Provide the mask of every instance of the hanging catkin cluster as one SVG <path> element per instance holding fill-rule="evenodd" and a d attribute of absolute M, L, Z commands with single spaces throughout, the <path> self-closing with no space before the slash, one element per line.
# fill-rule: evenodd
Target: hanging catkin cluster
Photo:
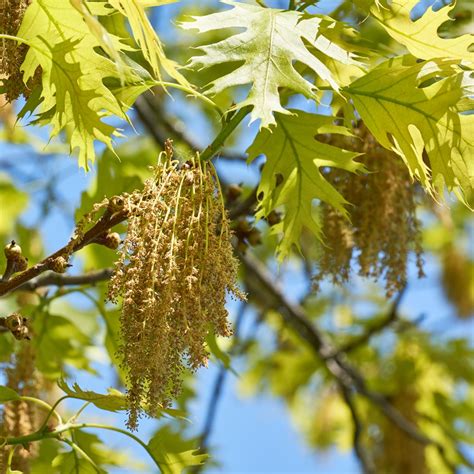
<path fill-rule="evenodd" d="M 39 388 L 37 375 L 34 369 L 34 353 L 31 345 L 27 344 L 22 344 L 20 349 L 13 357 L 12 363 L 5 369 L 6 381 L 6 385 L 22 396 L 37 397 Z M 38 427 L 38 416 L 35 405 L 27 402 L 23 401 L 12 401 L 4 404 L 1 416 L 1 436 L 6 437 L 15 437 L 22 436 L 33 433 Z M 17 446 L 14 452 L 11 466 L 13 470 L 18 470 L 26 474 L 30 472 L 30 460 L 37 455 L 37 448 L 35 442 L 27 446 Z M 6 472 L 6 466 L 11 447 L 4 447 L 1 452 L 0 463 L 1 472 Z"/>
<path fill-rule="evenodd" d="M 390 420 L 382 419 L 379 426 L 382 438 L 377 440 L 372 450 L 376 472 L 388 474 L 410 473 L 423 474 L 428 474 L 429 470 L 426 462 L 425 449 L 424 445 L 411 438 L 397 427 Z M 415 388 L 409 385 L 406 385 L 397 392 L 390 396 L 391 405 L 407 420 L 417 427 L 419 420 L 419 416 L 417 410 L 417 404 L 420 397 Z"/>
<path fill-rule="evenodd" d="M 350 275 L 352 259 L 355 258 L 359 266 L 359 275 L 379 280 L 384 277 L 387 296 L 391 296 L 405 285 L 407 278 L 407 261 L 410 250 L 415 250 L 420 277 L 423 273 L 422 269 L 420 224 L 416 216 L 416 203 L 415 188 L 405 167 L 397 156 L 381 147 L 362 123 L 355 131 L 356 138 L 340 137 L 341 143 L 335 143 L 332 137 L 330 143 L 362 153 L 361 159 L 369 172 L 358 175 L 335 169 L 328 171 L 326 177 L 351 204 L 348 208 L 350 221 L 346 219 L 334 208 L 322 203 L 322 223 L 327 244 L 320 257 L 318 271 L 314 278 L 316 289 L 325 277 L 329 276 L 335 284 L 340 284 L 348 281 Z"/>
<path fill-rule="evenodd" d="M 123 296 L 121 327 L 123 342 L 121 350 L 123 365 L 128 374 L 129 417 L 128 426 L 134 429 L 143 410 L 151 412 L 158 406 L 165 406 L 179 393 L 182 373 L 186 366 L 193 370 L 207 364 L 208 356 L 205 347 L 205 340 L 210 331 L 222 336 L 231 335 L 225 304 L 227 292 L 242 298 L 236 286 L 237 266 L 231 247 L 229 226 L 217 180 L 212 167 L 195 159 L 181 166 L 165 153 L 161 157 L 153 178 L 147 180 L 142 191 L 125 196 L 124 205 L 128 212 L 128 230 L 109 288 L 109 299 L 114 301 Z"/>
<path fill-rule="evenodd" d="M 0 39 L 0 79 L 5 78 L 3 81 L 5 86 L 5 95 L 9 103 L 23 94 L 28 94 L 28 90 L 25 86 L 20 68 L 24 60 L 27 50 L 27 46 L 10 39 Z M 15 36 L 19 30 L 25 11 L 31 0 L 0 0 L 0 33 L 8 35 Z"/>
<path fill-rule="evenodd" d="M 442 249 L 441 258 L 441 280 L 444 292 L 447 298 L 456 309 L 458 317 L 463 318 L 474 317 L 474 265 L 467 255 L 458 249 L 452 244 L 448 244 Z"/>

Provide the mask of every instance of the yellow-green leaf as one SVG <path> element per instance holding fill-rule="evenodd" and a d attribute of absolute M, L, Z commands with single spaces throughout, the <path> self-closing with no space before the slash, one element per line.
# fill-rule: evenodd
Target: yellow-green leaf
<path fill-rule="evenodd" d="M 117 68 L 113 61 L 95 51 L 100 45 L 95 35 L 91 33 L 80 12 L 68 1 L 59 3 L 54 0 L 35 0 L 26 11 L 18 36 L 27 41 L 30 47 L 22 66 L 25 81 L 34 76 L 37 69 L 41 67 L 42 85 L 41 95 L 29 97 L 30 111 L 37 110 L 38 118 L 35 123 L 52 126 L 52 137 L 65 130 L 70 133 L 69 141 L 71 149 L 79 148 L 79 165 L 87 169 L 89 162 L 95 159 L 94 140 L 100 140 L 110 147 L 114 128 L 104 123 L 102 119 L 107 116 L 117 116 L 125 118 L 121 105 L 103 82 L 105 78 L 118 76 Z"/>
<path fill-rule="evenodd" d="M 177 71 L 177 64 L 173 61 L 166 57 L 162 44 L 147 16 L 145 9 L 146 7 L 164 4 L 173 2 L 167 1 L 154 1 L 124 0 L 109 0 L 108 3 L 127 18 L 134 37 L 141 49 L 145 58 L 151 66 L 157 79 L 161 81 L 161 67 L 170 76 L 182 85 L 189 86 L 187 80 Z"/>
<path fill-rule="evenodd" d="M 267 216 L 272 210 L 282 207 L 286 210 L 282 222 L 273 227 L 274 232 L 281 233 L 283 236 L 278 249 L 280 258 L 286 257 L 294 244 L 299 249 L 299 241 L 303 228 L 307 228 L 318 238 L 322 238 L 322 231 L 313 211 L 313 204 L 315 200 L 325 201 L 346 216 L 345 199 L 324 177 L 320 169 L 324 167 L 336 167 L 352 172 L 362 171 L 364 167 L 353 159 L 359 154 L 323 143 L 315 139 L 316 134 L 332 133 L 350 135 L 346 128 L 334 125 L 335 117 L 316 115 L 300 111 L 292 111 L 295 115 L 277 115 L 277 127 L 271 131 L 265 129 L 260 132 L 253 143 L 247 151 L 250 161 L 263 154 L 268 158 L 263 169 L 257 193 L 260 199 L 257 217 Z M 282 181 L 277 185 L 277 176 Z"/>
<path fill-rule="evenodd" d="M 470 49 L 474 42 L 474 36 L 466 34 L 455 38 L 443 38 L 439 36 L 438 30 L 443 23 L 451 20 L 449 13 L 454 7 L 454 3 L 436 11 L 431 8 L 427 9 L 421 18 L 415 21 L 411 21 L 410 14 L 414 7 L 419 4 L 419 0 L 391 0 L 390 4 L 382 7 L 376 6 L 372 7 L 371 13 L 394 39 L 405 46 L 415 57 L 427 60 L 439 58 L 449 58 L 474 62 L 474 53 Z"/>
<path fill-rule="evenodd" d="M 340 87 L 330 68 L 324 61 L 337 61 L 344 64 L 353 65 L 358 64 L 353 54 L 329 39 L 323 32 L 335 27 L 336 22 L 325 17 L 315 16 L 308 17 L 297 11 L 286 11 L 241 3 L 230 0 L 221 0 L 221 3 L 232 5 L 232 9 L 200 17 L 193 17 L 193 21 L 181 23 L 183 29 L 197 29 L 200 33 L 223 29 L 237 28 L 245 30 L 219 42 L 197 48 L 205 54 L 192 57 L 189 68 L 206 68 L 228 62 L 241 62 L 242 64 L 230 73 L 213 81 L 210 85 L 209 94 L 216 94 L 230 87 L 247 84 L 251 85 L 248 97 L 237 106 L 252 105 L 251 120 L 261 120 L 261 127 L 268 127 L 275 123 L 274 112 L 289 113 L 280 103 L 279 88 L 286 88 L 295 93 L 300 93 L 309 98 L 316 99 L 316 87 L 302 76 L 294 67 L 294 62 L 298 61 L 306 66 L 322 80 L 337 91 Z M 323 59 L 310 52 L 309 47 L 315 48 Z"/>
<path fill-rule="evenodd" d="M 474 115 L 464 114 L 466 96 L 472 94 L 472 80 L 467 72 L 459 68 L 457 60 L 441 60 L 417 63 L 409 58 L 400 58 L 385 62 L 346 88 L 345 92 L 353 102 L 356 109 L 371 132 L 383 146 L 395 152 L 403 158 L 411 174 L 419 180 L 429 192 L 437 191 L 441 196 L 445 186 L 451 191 L 459 191 L 466 201 L 474 189 Z"/>

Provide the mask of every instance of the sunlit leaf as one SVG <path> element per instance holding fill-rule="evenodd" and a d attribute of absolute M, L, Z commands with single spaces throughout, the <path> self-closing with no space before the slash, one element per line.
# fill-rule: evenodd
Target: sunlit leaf
<path fill-rule="evenodd" d="M 90 462 L 83 458 L 79 454 L 74 451 L 68 451 L 70 452 L 60 454 L 55 457 L 52 462 L 51 467 L 56 468 L 59 474 L 107 474 L 102 468 L 98 471 Z"/>
<path fill-rule="evenodd" d="M 108 3 L 127 18 L 134 37 L 140 47 L 143 54 L 151 66 L 157 79 L 161 79 L 161 67 L 170 76 L 180 83 L 185 85 L 189 85 L 186 79 L 177 71 L 177 64 L 173 61 L 166 57 L 162 44 L 158 36 L 148 18 L 145 11 L 145 7 L 160 5 L 173 2 L 167 1 L 162 1 L 116 0 L 108 0 Z"/>
<path fill-rule="evenodd" d="M 87 169 L 89 161 L 93 161 L 95 156 L 94 140 L 99 140 L 111 147 L 113 127 L 102 122 L 105 116 L 125 117 L 120 104 L 104 84 L 104 78 L 118 76 L 117 68 L 112 60 L 100 54 L 94 49 L 101 46 L 95 35 L 91 33 L 81 14 L 68 2 L 62 2 L 60 7 L 55 0 L 35 0 L 26 11 L 18 36 L 27 41 L 30 47 L 22 66 L 25 82 L 34 76 L 38 68 L 41 68 L 41 80 L 42 88 L 40 97 L 31 97 L 27 102 L 36 101 L 29 107 L 32 111 L 37 109 L 37 123 L 52 125 L 51 137 L 67 129 L 71 131 L 69 141 L 71 150 L 79 149 L 79 165 Z M 115 46 L 119 44 L 117 39 Z"/>
<path fill-rule="evenodd" d="M 327 202 L 346 216 L 345 200 L 333 186 L 326 180 L 321 172 L 322 167 L 336 167 L 352 172 L 363 171 L 363 166 L 354 160 L 359 154 L 323 143 L 315 139 L 315 135 L 324 133 L 351 134 L 343 127 L 334 125 L 334 118 L 329 116 L 315 115 L 300 111 L 292 111 L 295 115 L 277 115 L 277 127 L 273 130 L 262 130 L 247 151 L 251 161 L 261 154 L 266 156 L 267 160 L 262 172 L 261 180 L 257 192 L 260 200 L 257 217 L 265 217 L 273 210 L 283 207 L 285 212 L 282 222 L 273 226 L 274 232 L 284 234 L 278 248 L 280 258 L 288 256 L 294 244 L 298 249 L 303 228 L 307 228 L 318 238 L 322 238 L 322 230 L 313 212 L 313 201 L 318 200 Z"/>
<path fill-rule="evenodd" d="M 237 106 L 253 105 L 252 120 L 261 120 L 261 127 L 267 127 L 275 123 L 274 112 L 289 113 L 280 103 L 279 88 L 285 87 L 296 93 L 300 93 L 309 98 L 316 98 L 315 87 L 295 70 L 293 62 L 298 61 L 307 66 L 336 91 L 340 88 L 330 69 L 324 63 L 309 51 L 305 42 L 316 49 L 328 59 L 335 60 L 345 64 L 357 64 L 353 55 L 325 37 L 323 25 L 329 29 L 335 25 L 334 21 L 326 25 L 327 21 L 320 17 L 303 18 L 303 14 L 293 11 L 286 11 L 241 3 L 230 0 L 221 0 L 224 4 L 232 5 L 232 9 L 200 17 L 193 17 L 193 21 L 181 23 L 183 29 L 197 29 L 200 33 L 229 28 L 245 28 L 244 32 L 239 33 L 219 42 L 197 48 L 205 54 L 192 57 L 189 68 L 205 68 L 228 62 L 243 62 L 234 71 L 213 81 L 210 85 L 209 94 L 215 94 L 227 88 L 240 85 L 251 84 L 249 96 Z"/>
<path fill-rule="evenodd" d="M 10 401 L 17 400 L 20 398 L 17 392 L 10 388 L 5 386 L 0 386 L 0 402 L 5 402 Z"/>
<path fill-rule="evenodd" d="M 416 57 L 426 60 L 440 58 L 449 58 L 474 62 L 474 54 L 471 48 L 474 43 L 474 35 L 463 35 L 456 38 L 443 38 L 439 36 L 438 31 L 441 25 L 447 21 L 452 21 L 448 13 L 454 8 L 455 2 L 436 11 L 429 7 L 420 18 L 413 22 L 410 16 L 413 8 L 419 4 L 419 0 L 392 0 L 386 4 L 388 5 L 373 7 L 371 11 L 393 38 L 403 45 Z"/>
<path fill-rule="evenodd" d="M 463 113 L 463 99 L 472 92 L 472 82 L 467 73 L 459 68 L 456 61 L 433 61 L 417 63 L 402 58 L 385 62 L 346 88 L 345 92 L 353 101 L 356 109 L 371 132 L 383 146 L 394 151 L 403 158 L 411 174 L 419 180 L 429 192 L 436 190 L 441 196 L 445 185 L 451 191 L 458 190 L 467 200 L 474 187 L 474 116 Z"/>
<path fill-rule="evenodd" d="M 192 466 L 198 466 L 204 463 L 208 456 L 207 454 L 198 454 L 198 447 L 193 440 L 186 440 L 181 437 L 179 433 L 174 432 L 169 426 L 165 426 L 157 431 L 153 438 L 149 441 L 148 446 L 156 459 L 159 463 L 162 474 L 181 474 L 185 468 Z"/>
<path fill-rule="evenodd" d="M 76 382 L 70 388 L 65 380 L 59 380 L 58 383 L 59 388 L 72 398 L 79 399 L 90 402 L 101 409 L 114 412 L 128 409 L 127 408 L 127 401 L 125 395 L 115 389 L 110 388 L 108 394 L 100 394 L 92 391 L 82 390 Z"/>

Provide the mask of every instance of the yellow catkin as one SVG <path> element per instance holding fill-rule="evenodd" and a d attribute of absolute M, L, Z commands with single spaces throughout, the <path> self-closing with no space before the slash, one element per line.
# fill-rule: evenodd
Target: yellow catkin
<path fill-rule="evenodd" d="M 5 86 L 5 96 L 8 102 L 15 100 L 22 94 L 28 96 L 40 76 L 37 75 L 29 81 L 27 86 L 24 84 L 21 69 L 28 47 L 24 44 L 20 44 L 13 40 L 7 39 L 0 39 L 0 78 L 4 78 L 3 82 Z M 8 35 L 15 36 L 19 29 L 25 12 L 31 0 L 0 0 L 0 33 Z"/>
<path fill-rule="evenodd" d="M 428 474 L 428 469 L 425 456 L 425 446 L 414 440 L 392 423 L 391 421 L 384 419 L 380 426 L 382 435 L 380 441 L 374 450 L 374 461 L 377 471 L 386 474 Z M 390 398 L 391 404 L 409 421 L 416 426 L 417 420 L 416 404 L 419 398 L 417 392 L 412 388 L 408 387 L 401 390 Z"/>
<path fill-rule="evenodd" d="M 370 277 L 376 280 L 384 279 L 387 296 L 391 296 L 405 285 L 407 278 L 407 261 L 410 250 L 414 250 L 420 277 L 423 273 L 422 269 L 420 224 L 416 216 L 416 197 L 415 186 L 400 158 L 380 146 L 362 123 L 354 130 L 357 138 L 345 137 L 337 138 L 338 143 L 334 143 L 334 138 L 330 138 L 330 143 L 362 153 L 360 159 L 369 171 L 358 175 L 335 169 L 328 170 L 326 177 L 338 190 L 350 204 L 348 208 L 350 221 L 329 205 L 322 203 L 322 224 L 325 237 L 326 247 L 322 251 L 314 281 L 316 289 L 324 278 L 328 277 L 337 285 L 348 281 L 353 263 L 357 261 L 360 276 Z"/>
<path fill-rule="evenodd" d="M 212 166 L 196 159 L 180 165 L 164 153 L 161 157 L 154 176 L 146 181 L 143 190 L 127 196 L 124 204 L 128 213 L 128 229 L 109 289 L 109 299 L 114 301 L 123 296 L 121 327 L 123 342 L 121 355 L 128 378 L 129 415 L 128 426 L 135 430 L 139 417 L 145 412 L 152 414 L 159 407 L 166 406 L 179 394 L 183 370 L 187 367 L 194 370 L 207 364 L 208 356 L 205 346 L 206 337 L 211 332 L 221 336 L 229 336 L 231 332 L 225 307 L 227 293 L 243 297 L 236 286 L 237 264 L 232 251 L 229 226 L 216 176 Z"/>
<path fill-rule="evenodd" d="M 465 254 L 457 250 L 454 245 L 450 244 L 445 246 L 442 250 L 441 269 L 441 280 L 444 292 L 447 298 L 456 309 L 457 317 L 464 318 L 474 317 L 474 264 Z"/>
<path fill-rule="evenodd" d="M 10 365 L 5 369 L 6 385 L 22 396 L 36 397 L 38 393 L 38 379 L 34 367 L 34 353 L 30 344 L 22 344 L 21 347 L 15 355 Z M 1 432 L 3 437 L 16 437 L 26 435 L 35 431 L 38 427 L 38 416 L 35 405 L 24 401 L 13 401 L 4 404 L 1 416 Z M 30 472 L 30 460 L 37 455 L 37 447 L 35 443 L 25 446 L 17 446 L 13 454 L 11 469 L 18 470 L 26 474 Z M 4 447 L 1 453 L 2 462 L 1 463 L 3 469 L 6 465 L 11 447 Z"/>

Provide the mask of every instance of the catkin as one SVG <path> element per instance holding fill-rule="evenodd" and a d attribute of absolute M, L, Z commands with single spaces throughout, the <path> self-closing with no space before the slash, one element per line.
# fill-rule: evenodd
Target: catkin
<path fill-rule="evenodd" d="M 22 396 L 36 397 L 39 389 L 38 384 L 38 378 L 34 368 L 34 353 L 31 344 L 22 344 L 21 347 L 13 357 L 11 364 L 5 369 L 6 381 L 6 385 Z M 22 400 L 20 401 L 13 401 L 5 403 L 1 415 L 1 433 L 3 437 L 17 437 L 27 435 L 37 430 L 38 416 L 35 405 Z M 30 460 L 37 455 L 37 447 L 34 443 L 26 446 L 20 445 L 16 446 L 12 460 L 11 469 L 18 470 L 26 474 L 30 472 Z M 10 450 L 14 447 L 11 446 L 2 448 L 1 455 L 1 463 L 2 469 L 6 468 L 7 460 Z"/>
<path fill-rule="evenodd" d="M 334 143 L 334 137 L 330 139 L 332 144 L 363 153 L 361 160 L 369 171 L 361 174 L 355 174 L 332 168 L 325 176 L 338 190 L 350 204 L 348 208 L 350 220 L 348 220 L 332 207 L 324 203 L 321 204 L 322 223 L 327 247 L 323 249 L 318 264 L 318 269 L 314 279 L 316 290 L 324 278 L 328 277 L 336 284 L 343 284 L 349 280 L 353 262 L 357 262 L 360 275 L 378 280 L 384 278 L 387 297 L 404 288 L 407 278 L 407 263 L 410 250 L 414 250 L 420 277 L 423 275 L 420 224 L 416 216 L 416 189 L 405 167 L 397 155 L 381 147 L 362 123 L 355 130 L 356 138 L 340 137 L 341 143 Z"/>
<path fill-rule="evenodd" d="M 456 249 L 453 244 L 448 244 L 441 250 L 441 282 L 446 297 L 456 310 L 457 317 L 464 318 L 474 317 L 474 264 L 465 253 Z"/>
<path fill-rule="evenodd" d="M 243 298 L 236 285 L 237 267 L 231 246 L 229 225 L 217 179 L 212 166 L 194 159 L 181 166 L 164 153 L 155 171 L 155 176 L 145 182 L 144 189 L 127 196 L 124 205 L 128 213 L 128 225 L 127 232 L 109 288 L 109 299 L 114 301 L 123 296 L 121 327 L 123 343 L 120 351 L 124 367 L 128 374 L 129 428 L 136 429 L 139 417 L 145 412 L 152 414 L 159 407 L 167 406 L 180 392 L 182 374 L 186 367 L 194 370 L 207 364 L 208 356 L 205 346 L 206 337 L 211 332 L 221 336 L 229 336 L 231 331 L 225 306 L 227 293 Z"/>
<path fill-rule="evenodd" d="M 380 425 L 382 437 L 373 449 L 374 461 L 377 471 L 386 474 L 397 474 L 401 473 L 412 474 L 428 474 L 428 470 L 426 459 L 425 446 L 417 441 L 411 438 L 392 422 L 388 420 L 384 419 Z M 419 418 L 416 408 L 419 397 L 417 391 L 412 387 L 406 386 L 397 393 L 390 397 L 391 405 L 402 414 L 404 418 L 416 426 Z"/>

